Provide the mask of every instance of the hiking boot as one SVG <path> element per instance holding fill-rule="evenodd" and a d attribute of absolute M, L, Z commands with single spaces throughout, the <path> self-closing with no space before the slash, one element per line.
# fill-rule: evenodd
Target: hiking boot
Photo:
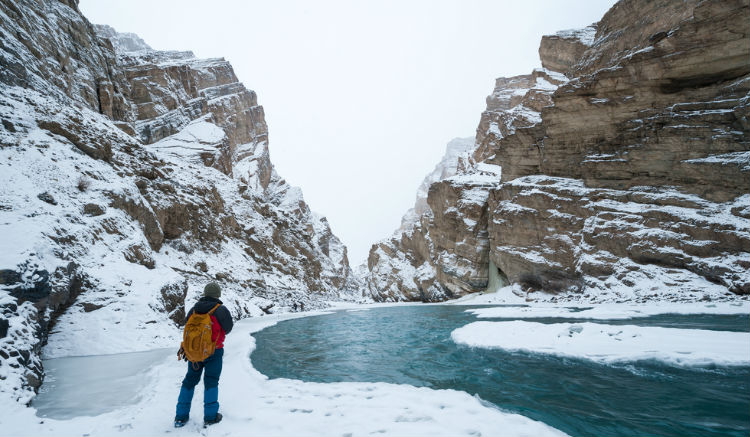
<path fill-rule="evenodd" d="M 174 427 L 176 428 L 180 428 L 186 425 L 188 418 L 175 418 L 174 423 Z"/>
<path fill-rule="evenodd" d="M 222 419 L 223 418 L 222 414 L 218 413 L 217 413 L 215 418 L 212 420 L 204 420 L 204 428 L 211 425 L 219 423 Z"/>

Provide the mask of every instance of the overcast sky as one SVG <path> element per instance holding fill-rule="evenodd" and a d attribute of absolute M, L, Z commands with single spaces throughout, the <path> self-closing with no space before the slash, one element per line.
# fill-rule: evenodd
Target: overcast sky
<path fill-rule="evenodd" d="M 455 137 L 473 137 L 487 96 L 492 91 L 495 77 L 527 74 L 540 65 L 537 48 L 542 35 L 565 29 L 584 27 L 600 19 L 614 0 L 523 0 L 519 1 L 479 0 L 267 1 L 225 0 L 80 0 L 80 8 L 91 22 L 110 25 L 120 32 L 135 32 L 155 49 L 192 50 L 198 57 L 223 57 L 231 62 L 240 81 L 257 92 L 268 122 L 271 158 L 278 172 L 292 184 L 301 187 L 312 210 L 327 216 L 333 230 L 348 247 L 352 266 L 365 261 L 371 244 L 389 236 L 399 225 L 402 214 L 413 205 L 418 184 L 440 159 L 449 140 Z"/>

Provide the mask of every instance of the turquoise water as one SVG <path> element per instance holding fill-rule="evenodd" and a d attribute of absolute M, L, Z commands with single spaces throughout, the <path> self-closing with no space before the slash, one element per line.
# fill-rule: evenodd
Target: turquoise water
<path fill-rule="evenodd" d="M 637 436 L 648 435 L 671 436 L 750 436 L 750 367 L 675 367 L 649 361 L 604 365 L 582 360 L 540 354 L 471 348 L 457 345 L 450 340 L 450 331 L 477 320 L 464 306 L 429 305 L 382 308 L 309 317 L 285 321 L 256 333 L 257 347 L 251 357 L 254 367 L 271 378 L 288 378 L 317 382 L 353 381 L 402 383 L 439 389 L 457 389 L 476 395 L 504 410 L 521 414 L 546 423 L 574 436 Z M 662 315 L 628 320 L 596 321 L 600 323 L 743 331 L 750 331 L 750 315 Z M 533 319 L 543 323 L 584 321 L 582 319 Z"/>

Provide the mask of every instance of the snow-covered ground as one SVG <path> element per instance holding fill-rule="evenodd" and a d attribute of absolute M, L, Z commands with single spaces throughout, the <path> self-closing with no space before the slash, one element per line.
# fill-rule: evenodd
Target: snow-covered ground
<path fill-rule="evenodd" d="M 0 424 L 7 435 L 189 435 L 370 435 L 564 435 L 558 430 L 520 415 L 501 411 L 464 392 L 384 383 L 313 383 L 287 379 L 270 380 L 253 368 L 249 357 L 256 344 L 251 334 L 281 321 L 293 318 L 320 315 L 325 311 L 254 317 L 240 321 L 227 340 L 224 365 L 220 385 L 221 410 L 225 417 L 222 423 L 204 430 L 202 426 L 202 388 L 198 387 L 193 404 L 192 418 L 187 427 L 177 430 L 172 427 L 175 403 L 185 368 L 168 350 L 69 359 L 58 363 L 67 367 L 68 381 L 51 381 L 43 398 L 30 408 L 6 399 L 0 400 Z M 566 323 L 544 324 L 521 320 L 505 322 L 473 322 L 454 331 L 452 337 L 455 342 L 477 347 L 500 348 L 588 359 L 603 364 L 644 359 L 658 360 L 673 365 L 750 365 L 750 333 L 589 323 Z M 553 306 L 548 303 L 526 303 L 507 287 L 497 292 L 465 298 L 457 303 L 472 304 L 500 301 L 526 305 L 466 309 L 479 317 L 499 317 L 521 319 L 540 317 L 560 317 L 600 319 L 624 319 L 663 314 L 748 314 L 750 310 L 749 302 L 635 305 L 615 304 L 580 306 Z M 408 304 L 360 304 L 331 302 L 336 310 L 365 311 L 373 308 Z M 60 356 L 65 342 L 72 339 L 53 334 L 47 356 Z M 77 387 L 75 374 L 86 374 L 86 387 Z M 81 410 L 73 414 L 64 409 L 72 404 Z M 103 405 L 95 406 L 85 396 L 94 397 Z M 117 372 L 102 370 L 109 366 L 125 369 Z M 62 408 L 54 410 L 57 401 Z"/>
<path fill-rule="evenodd" d="M 446 304 L 459 305 L 489 305 L 508 304 L 529 305 L 521 290 L 520 286 L 516 284 L 503 287 L 493 292 L 483 292 L 468 294 L 460 298 L 446 302 Z"/>
<path fill-rule="evenodd" d="M 656 360 L 675 365 L 700 365 L 745 366 L 750 365 L 750 333 L 693 329 L 684 329 L 627 325 L 612 325 L 593 323 L 563 323 L 547 324 L 515 320 L 502 322 L 475 322 L 455 330 L 450 336 L 457 343 L 477 347 L 492 348 L 539 353 L 586 359 L 603 363 L 643 360 Z"/>
<path fill-rule="evenodd" d="M 36 417 L 36 409 L 3 399 L 0 406 L 0 421 L 4 435 L 154 435 L 168 433 L 175 435 L 265 435 L 361 435 L 374 434 L 399 435 L 565 435 L 542 423 L 490 407 L 466 393 L 452 390 L 436 390 L 383 383 L 313 383 L 284 379 L 269 380 L 252 367 L 249 356 L 256 344 L 250 334 L 286 319 L 322 313 L 303 313 L 251 318 L 238 322 L 235 329 L 227 338 L 220 388 L 221 412 L 225 415 L 222 423 L 202 430 L 202 389 L 198 387 L 193 404 L 192 419 L 184 429 L 173 429 L 172 424 L 176 399 L 186 366 L 173 357 L 156 359 L 152 366 L 142 369 L 148 382 L 136 403 L 97 416 L 81 416 L 65 420 Z"/>

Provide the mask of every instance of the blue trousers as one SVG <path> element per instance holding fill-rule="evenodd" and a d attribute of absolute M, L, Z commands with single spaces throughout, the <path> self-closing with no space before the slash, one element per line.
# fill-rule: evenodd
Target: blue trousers
<path fill-rule="evenodd" d="M 188 419 L 195 387 L 200 381 L 202 372 L 205 370 L 205 375 L 203 375 L 204 385 L 204 421 L 210 421 L 215 419 L 219 409 L 218 394 L 218 384 L 222 368 L 223 349 L 218 349 L 207 359 L 200 363 L 187 363 L 187 374 L 183 380 L 176 408 L 176 419 Z"/>

